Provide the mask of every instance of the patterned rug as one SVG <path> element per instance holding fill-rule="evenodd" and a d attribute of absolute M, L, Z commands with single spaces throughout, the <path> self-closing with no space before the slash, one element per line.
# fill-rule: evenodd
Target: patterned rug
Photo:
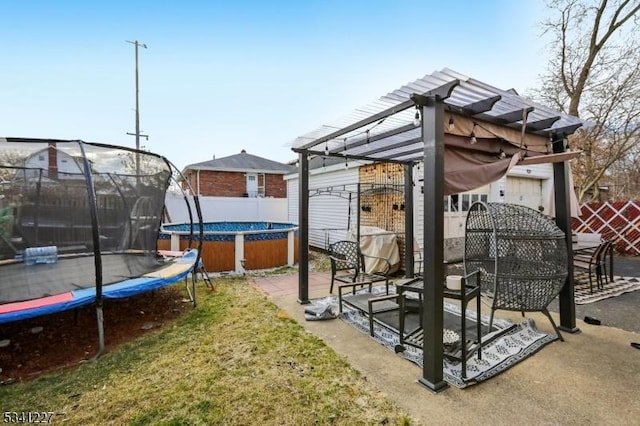
<path fill-rule="evenodd" d="M 482 347 L 482 359 L 478 359 L 476 354 L 467 360 L 467 370 L 466 379 L 462 379 L 460 362 L 445 358 L 443 362 L 443 377 L 450 385 L 460 388 L 464 388 L 483 381 L 495 376 L 532 355 L 549 343 L 557 339 L 555 334 L 551 335 L 538 331 L 532 319 L 517 324 L 495 317 L 493 324 L 495 331 L 482 337 L 486 341 L 493 340 Z M 373 339 L 395 353 L 395 348 L 399 343 L 398 331 L 392 327 L 386 327 L 375 322 Z M 360 331 L 369 336 L 369 325 L 368 318 L 360 310 L 350 309 L 345 304 L 340 318 Z M 421 349 L 406 345 L 406 350 L 397 354 L 421 367 L 423 362 L 423 353 Z M 452 314 L 460 316 L 460 305 L 444 301 L 445 314 Z M 337 297 L 328 298 L 313 302 L 317 306 L 333 305 L 337 313 Z M 481 314 L 481 323 L 488 329 L 489 316 Z M 468 311 L 467 319 L 476 322 L 476 315 L 474 311 Z"/>
<path fill-rule="evenodd" d="M 613 276 L 614 280 L 603 284 L 603 289 L 597 289 L 595 278 L 593 276 L 593 293 L 590 292 L 589 279 L 588 273 L 584 272 L 576 272 L 574 276 L 574 281 L 575 285 L 574 290 L 575 304 L 586 304 L 596 302 L 608 298 L 615 297 L 628 292 L 635 291 L 640 289 L 640 278 L 634 277 Z"/>

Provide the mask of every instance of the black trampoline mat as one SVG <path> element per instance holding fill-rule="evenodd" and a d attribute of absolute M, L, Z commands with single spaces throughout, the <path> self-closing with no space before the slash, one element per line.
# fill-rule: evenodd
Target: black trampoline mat
<path fill-rule="evenodd" d="M 96 281 L 94 255 L 75 257 L 61 257 L 56 264 L 40 264 L 28 266 L 23 263 L 13 263 L 0 266 L 0 304 L 37 299 L 44 297 L 56 295 L 76 290 L 96 287 Z M 113 284 L 127 279 L 136 278 L 165 266 L 153 257 L 137 253 L 118 253 L 101 255 L 102 265 L 102 281 L 103 285 Z"/>

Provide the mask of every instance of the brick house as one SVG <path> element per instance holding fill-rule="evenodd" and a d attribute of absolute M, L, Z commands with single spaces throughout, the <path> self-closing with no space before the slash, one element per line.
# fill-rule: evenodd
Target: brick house
<path fill-rule="evenodd" d="M 200 196 L 245 197 L 263 197 L 286 198 L 286 184 L 282 176 L 296 171 L 297 167 L 248 154 L 244 149 L 238 154 L 189 165 L 184 168 L 182 173 L 194 192 Z"/>

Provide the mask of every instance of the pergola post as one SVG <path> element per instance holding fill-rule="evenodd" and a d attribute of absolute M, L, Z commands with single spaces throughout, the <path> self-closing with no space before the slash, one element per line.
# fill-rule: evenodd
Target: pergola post
<path fill-rule="evenodd" d="M 413 189 L 413 163 L 408 163 L 404 165 L 404 199 L 405 239 L 405 274 L 406 278 L 412 278 L 414 275 L 414 249 L 413 245 L 414 231 L 414 212 Z"/>
<path fill-rule="evenodd" d="M 357 184 L 357 190 L 356 213 L 356 240 L 358 243 L 358 251 L 360 251 L 361 235 L 361 209 L 360 211 L 361 205 L 361 185 L 359 181 Z M 349 208 L 351 205 L 351 196 L 349 202 Z"/>
<path fill-rule="evenodd" d="M 444 267 L 443 263 L 444 215 L 444 133 L 443 125 L 444 107 L 442 98 L 436 94 L 427 96 L 414 96 L 413 99 L 420 108 L 422 117 L 422 133 L 424 144 L 424 255 L 424 285 L 422 326 L 424 331 L 423 350 L 423 373 L 418 382 L 435 393 L 447 389 L 448 385 L 443 379 L 443 332 L 444 320 L 443 297 Z"/>
<path fill-rule="evenodd" d="M 567 246 L 567 251 L 568 273 L 565 284 L 560 292 L 559 297 L 560 329 L 572 333 L 581 332 L 576 326 L 576 317 L 574 293 L 574 281 L 572 239 L 571 216 L 570 191 L 575 190 L 569 187 L 569 175 L 570 171 L 566 161 L 553 163 L 554 185 L 555 220 L 557 225 L 565 234 L 565 239 Z M 556 141 L 557 135 L 554 139 L 553 148 L 553 153 L 561 153 L 566 151 L 564 135 L 560 135 L 560 139 Z"/>
<path fill-rule="evenodd" d="M 298 302 L 301 304 L 309 304 L 309 283 L 308 281 L 309 251 L 309 160 L 306 151 L 299 154 L 299 166 L 298 170 L 299 178 L 299 204 L 298 215 L 299 237 L 299 269 L 298 274 L 299 278 L 298 293 Z"/>

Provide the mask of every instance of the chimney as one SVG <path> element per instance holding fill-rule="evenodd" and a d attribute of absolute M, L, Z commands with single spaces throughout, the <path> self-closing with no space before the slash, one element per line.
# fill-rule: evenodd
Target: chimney
<path fill-rule="evenodd" d="M 244 148 L 243 150 L 242 148 L 241 153 L 246 153 L 247 152 Z"/>
<path fill-rule="evenodd" d="M 48 144 L 48 177 L 52 179 L 58 179 L 57 154 L 57 150 L 55 141 Z"/>

